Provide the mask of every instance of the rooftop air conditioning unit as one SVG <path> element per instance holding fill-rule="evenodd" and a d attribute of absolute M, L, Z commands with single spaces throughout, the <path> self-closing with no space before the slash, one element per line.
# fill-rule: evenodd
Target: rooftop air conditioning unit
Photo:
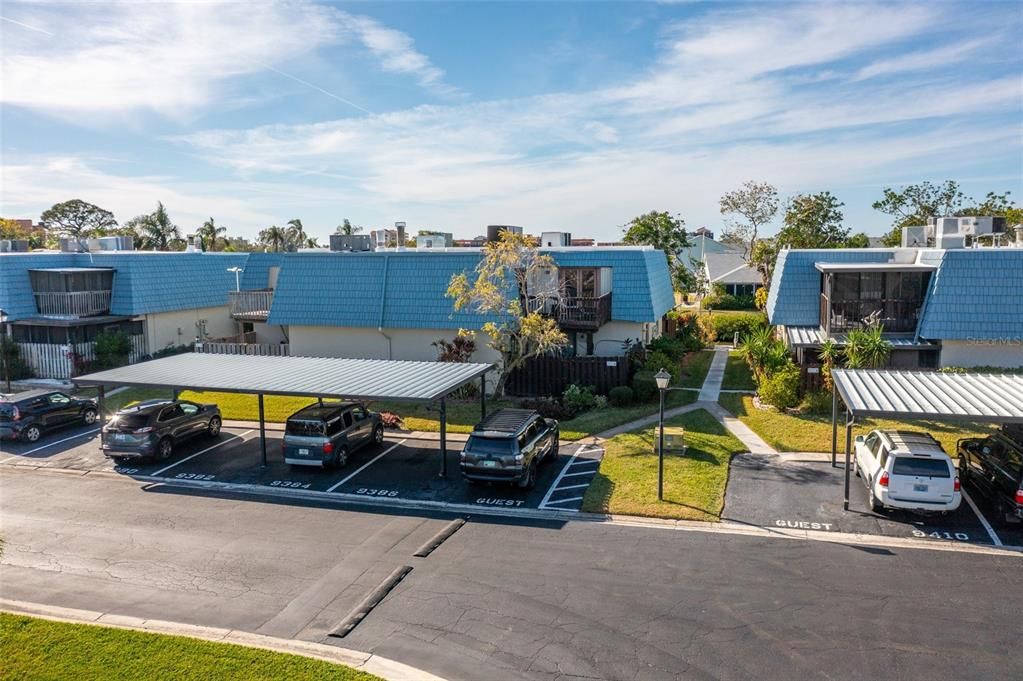
<path fill-rule="evenodd" d="M 71 237 L 61 237 L 59 240 L 59 248 L 61 252 L 76 253 L 87 252 L 88 248 L 87 240 Z"/>
<path fill-rule="evenodd" d="M 571 246 L 571 234 L 566 232 L 541 232 L 541 247 L 564 247 Z"/>
<path fill-rule="evenodd" d="M 927 247 L 928 243 L 927 230 L 927 226 L 907 226 L 902 229 L 902 247 L 911 248 L 922 248 Z"/>
<path fill-rule="evenodd" d="M 363 252 L 373 250 L 372 238 L 368 235 L 362 234 L 349 235 L 339 234 L 332 234 L 330 237 L 330 250 L 337 252 Z"/>

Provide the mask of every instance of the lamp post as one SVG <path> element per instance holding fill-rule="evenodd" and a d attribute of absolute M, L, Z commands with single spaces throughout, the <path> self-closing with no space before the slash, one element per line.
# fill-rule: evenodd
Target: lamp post
<path fill-rule="evenodd" d="M 659 391 L 659 428 L 658 451 L 658 487 L 657 492 L 659 501 L 663 500 L 664 434 L 664 406 L 666 393 L 669 389 L 669 383 L 672 376 L 662 368 L 653 376 Z"/>
<path fill-rule="evenodd" d="M 236 283 L 236 292 L 240 292 L 240 272 L 243 272 L 242 268 L 236 266 L 227 269 L 226 271 L 235 273 Z"/>
<path fill-rule="evenodd" d="M 9 345 L 10 339 L 0 341 L 0 359 L 2 359 L 3 369 L 6 380 L 6 392 L 11 394 L 11 372 L 8 355 L 10 349 Z M 5 310 L 0 309 L 0 335 L 8 336 L 7 325 L 8 317 Z"/>

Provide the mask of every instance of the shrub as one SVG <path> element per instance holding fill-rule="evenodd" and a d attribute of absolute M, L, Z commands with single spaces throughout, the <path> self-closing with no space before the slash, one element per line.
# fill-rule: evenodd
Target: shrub
<path fill-rule="evenodd" d="M 754 295 L 743 295 L 735 296 L 727 293 L 724 285 L 718 283 L 713 285 L 711 292 L 704 296 L 702 303 L 704 308 L 708 309 L 727 310 L 742 310 L 755 308 L 755 299 Z"/>
<path fill-rule="evenodd" d="M 702 314 L 697 317 L 697 333 L 703 347 L 711 345 L 717 340 L 717 331 L 715 323 L 715 316 L 708 314 Z"/>
<path fill-rule="evenodd" d="M 660 336 L 649 343 L 647 347 L 651 353 L 658 352 L 668 356 L 675 362 L 680 361 L 687 351 L 686 344 L 680 339 L 667 336 Z"/>
<path fill-rule="evenodd" d="M 747 336 L 743 337 L 739 350 L 740 355 L 751 369 L 758 382 L 775 371 L 791 363 L 788 350 L 782 341 L 775 338 L 772 330 L 767 326 L 754 331 Z"/>
<path fill-rule="evenodd" d="M 603 395 L 596 395 L 594 398 L 594 402 L 593 409 L 598 410 L 606 409 L 608 407 L 609 401 L 607 397 Z"/>
<path fill-rule="evenodd" d="M 177 345 L 169 344 L 161 350 L 154 351 L 150 356 L 150 359 L 156 359 L 194 351 L 194 344 L 185 344 Z"/>
<path fill-rule="evenodd" d="M 542 417 L 563 420 L 571 419 L 573 415 L 558 401 L 551 399 L 538 398 L 523 400 L 519 403 L 520 408 L 536 410 Z"/>
<path fill-rule="evenodd" d="M 804 396 L 801 406 L 801 410 L 805 413 L 818 416 L 830 415 L 832 411 L 832 394 L 826 390 L 808 391 Z"/>
<path fill-rule="evenodd" d="M 636 373 L 633 378 L 632 388 L 636 402 L 648 402 L 654 399 L 657 395 L 658 391 L 653 371 L 643 370 Z"/>
<path fill-rule="evenodd" d="M 562 397 L 562 406 L 573 416 L 592 409 L 595 405 L 594 388 L 586 386 L 586 387 L 575 384 L 571 384 L 565 390 Z"/>
<path fill-rule="evenodd" d="M 4 379 L 17 380 L 32 377 L 32 369 L 25 360 L 21 357 L 20 348 L 17 343 L 10 336 L 0 333 L 0 354 L 3 360 L 2 364 L 6 372 L 1 377 Z"/>
<path fill-rule="evenodd" d="M 758 391 L 761 401 L 775 407 L 780 410 L 795 407 L 800 403 L 798 393 L 800 378 L 800 369 L 791 362 L 760 379 L 758 383 Z"/>
<path fill-rule="evenodd" d="M 754 303 L 756 308 L 763 311 L 766 307 L 767 301 L 769 294 L 767 287 L 762 287 L 757 289 L 754 295 Z"/>
<path fill-rule="evenodd" d="M 703 349 L 709 341 L 713 341 L 713 338 L 705 337 L 700 325 L 699 318 L 697 314 L 690 312 L 671 311 L 668 315 L 676 321 L 677 327 L 675 337 L 677 341 L 681 343 L 684 349 L 688 351 Z"/>
<path fill-rule="evenodd" d="M 405 427 L 402 418 L 397 414 L 387 411 L 380 412 L 380 419 L 381 423 L 385 428 L 392 429 L 404 429 Z"/>
<path fill-rule="evenodd" d="M 611 405 L 618 407 L 627 407 L 633 403 L 635 396 L 632 388 L 628 386 L 617 386 L 609 391 L 608 397 Z"/>
<path fill-rule="evenodd" d="M 752 312 L 747 314 L 729 315 L 710 315 L 713 325 L 714 338 L 720 341 L 732 341 L 737 331 L 740 338 L 750 335 L 756 330 L 768 327 L 766 316 L 762 313 Z"/>
<path fill-rule="evenodd" d="M 662 368 L 670 374 L 674 380 L 679 374 L 678 362 L 663 352 L 659 351 L 655 351 L 648 354 L 643 366 L 644 370 L 651 372 L 651 374 L 655 373 Z"/>
<path fill-rule="evenodd" d="M 118 331 L 102 332 L 96 335 L 95 342 L 95 354 L 97 364 L 102 368 L 116 367 L 127 363 L 132 348 L 131 339 L 126 333 Z"/>

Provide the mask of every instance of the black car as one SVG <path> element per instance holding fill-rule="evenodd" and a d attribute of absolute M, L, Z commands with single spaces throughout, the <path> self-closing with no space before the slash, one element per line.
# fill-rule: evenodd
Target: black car
<path fill-rule="evenodd" d="M 30 442 L 37 442 L 44 431 L 75 424 L 91 425 L 96 422 L 98 414 L 96 402 L 92 399 L 72 397 L 62 392 L 46 390 L 35 390 L 14 394 L 0 399 L 0 438 L 21 439 Z"/>
<path fill-rule="evenodd" d="M 1007 427 L 985 438 L 960 440 L 958 444 L 960 480 L 978 491 L 996 510 L 999 517 L 1009 522 L 1020 522 L 1023 518 L 1023 427 Z"/>
<path fill-rule="evenodd" d="M 139 459 L 163 460 L 171 456 L 176 445 L 181 441 L 200 435 L 215 437 L 221 432 L 222 420 L 219 408 L 214 404 L 201 404 L 180 400 L 150 400 L 123 408 L 113 415 L 101 434 L 101 447 L 105 455 L 116 460 Z"/>
<path fill-rule="evenodd" d="M 502 409 L 492 414 L 476 426 L 469 438 L 460 456 L 460 467 L 462 475 L 471 482 L 513 482 L 524 488 L 532 488 L 535 484 L 539 464 L 549 457 L 556 457 L 559 446 L 559 426 L 556 420 L 543 418 L 537 411 L 520 409 Z"/>

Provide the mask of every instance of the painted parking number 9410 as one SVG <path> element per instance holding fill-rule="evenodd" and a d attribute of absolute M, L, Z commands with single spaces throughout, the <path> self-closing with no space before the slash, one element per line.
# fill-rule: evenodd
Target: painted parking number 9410
<path fill-rule="evenodd" d="M 969 534 L 962 532 L 934 531 L 928 533 L 914 528 L 912 535 L 919 538 L 929 538 L 949 540 L 969 541 Z"/>

